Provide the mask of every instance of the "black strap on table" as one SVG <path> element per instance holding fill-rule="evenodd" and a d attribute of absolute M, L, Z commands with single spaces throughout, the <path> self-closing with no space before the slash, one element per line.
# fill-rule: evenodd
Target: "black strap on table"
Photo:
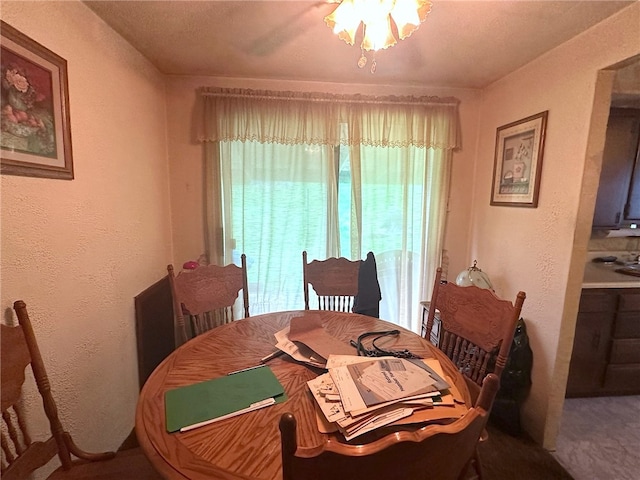
<path fill-rule="evenodd" d="M 351 340 L 350 344 L 356 348 L 359 356 L 374 357 L 391 356 L 399 358 L 415 359 L 420 357 L 415 355 L 407 349 L 399 350 L 389 350 L 379 347 L 376 343 L 377 340 L 383 337 L 392 336 L 396 336 L 400 334 L 400 330 L 389 330 L 391 331 L 369 332 L 363 333 L 358 337 L 357 341 Z M 371 348 L 369 349 L 364 346 L 363 341 L 364 339 L 372 336 L 376 337 L 372 341 Z"/>

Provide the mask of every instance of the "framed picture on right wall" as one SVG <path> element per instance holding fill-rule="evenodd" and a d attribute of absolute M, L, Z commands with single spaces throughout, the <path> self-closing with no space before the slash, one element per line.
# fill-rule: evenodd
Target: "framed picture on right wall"
<path fill-rule="evenodd" d="M 526 118 L 502 126 L 497 129 L 492 189 L 490 205 L 536 208 L 538 204 L 545 135 L 548 111 L 544 111 Z"/>

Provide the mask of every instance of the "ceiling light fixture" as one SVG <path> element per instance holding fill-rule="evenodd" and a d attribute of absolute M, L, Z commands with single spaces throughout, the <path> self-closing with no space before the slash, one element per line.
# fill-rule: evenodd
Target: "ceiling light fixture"
<path fill-rule="evenodd" d="M 330 0 L 334 3 L 340 3 L 333 12 L 324 18 L 325 22 L 338 37 L 350 45 L 354 45 L 358 31 L 362 24 L 361 56 L 358 62 L 358 67 L 363 68 L 367 62 L 365 51 L 375 51 L 385 49 L 410 36 L 426 18 L 431 9 L 432 3 L 428 0 Z M 371 73 L 375 73 L 376 67 L 375 55 L 371 67 Z"/>

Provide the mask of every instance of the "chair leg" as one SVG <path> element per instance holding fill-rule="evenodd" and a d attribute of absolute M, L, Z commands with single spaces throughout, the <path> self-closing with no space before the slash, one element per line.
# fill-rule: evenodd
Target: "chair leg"
<path fill-rule="evenodd" d="M 483 477 L 482 468 L 480 461 L 478 449 L 476 448 L 473 456 L 468 462 L 458 478 L 458 480 L 482 480 Z"/>
<path fill-rule="evenodd" d="M 474 458 L 470 459 L 461 472 L 457 480 L 478 480 L 477 475 L 475 471 L 474 464 Z"/>
<path fill-rule="evenodd" d="M 483 476 L 482 467 L 479 454 L 478 448 L 476 448 L 474 454 L 472 461 L 474 465 L 474 469 L 476 473 L 478 480 L 483 480 Z"/>

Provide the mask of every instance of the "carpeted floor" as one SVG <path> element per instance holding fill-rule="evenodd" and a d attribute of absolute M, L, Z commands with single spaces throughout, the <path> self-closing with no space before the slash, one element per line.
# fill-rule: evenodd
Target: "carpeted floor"
<path fill-rule="evenodd" d="M 560 465 L 552 455 L 525 435 L 515 436 L 506 433 L 490 423 L 487 428 L 489 435 L 488 440 L 479 446 L 479 454 L 483 472 L 484 480 L 573 480 L 572 476 Z"/>

